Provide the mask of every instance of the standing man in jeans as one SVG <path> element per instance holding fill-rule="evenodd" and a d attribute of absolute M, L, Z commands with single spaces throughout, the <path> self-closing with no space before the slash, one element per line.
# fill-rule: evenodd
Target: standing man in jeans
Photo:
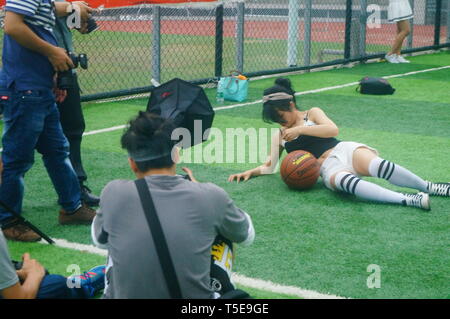
<path fill-rule="evenodd" d="M 60 114 L 60 119 L 64 134 L 69 141 L 70 149 L 70 153 L 69 157 L 79 181 L 81 190 L 81 198 L 84 203 L 89 206 L 98 206 L 100 200 L 98 196 L 93 195 L 90 190 L 85 184 L 87 180 L 87 175 L 82 164 L 81 155 L 81 144 L 82 138 L 85 128 L 85 122 L 81 105 L 80 90 L 75 69 L 72 70 L 74 81 L 74 86 L 66 90 L 67 94 L 66 98 L 57 104 Z M 72 34 L 67 24 L 67 17 L 59 17 L 59 22 L 53 30 L 59 47 L 66 49 L 70 52 L 75 52 L 72 39 Z M 86 28 L 79 28 L 78 31 L 83 34 L 87 33 Z M 55 0 L 55 2 L 64 2 L 64 0 Z"/>
<path fill-rule="evenodd" d="M 24 175 L 33 166 L 35 149 L 41 154 L 46 168 L 58 195 L 58 202 L 62 207 L 59 214 L 59 224 L 90 224 L 95 216 L 95 211 L 82 204 L 80 188 L 77 177 L 69 160 L 69 144 L 62 131 L 55 98 L 61 100 L 65 95 L 59 90 L 55 90 L 54 83 L 55 73 L 68 70 L 75 67 L 64 49 L 58 47 L 52 31 L 55 23 L 55 13 L 59 16 L 64 16 L 76 9 L 85 23 L 92 9 L 83 2 L 70 3 L 66 2 L 54 3 L 50 0 L 7 0 L 5 6 L 3 58 L 3 69 L 7 90 L 3 103 L 4 113 L 4 127 L 2 141 L 3 148 L 2 157 L 3 164 L 2 181 L 0 188 L 0 200 L 21 214 L 24 191 Z M 4 209 L 0 209 L 0 223 L 6 238 L 19 241 L 39 241 L 41 237 L 26 226 L 21 224 Z"/>

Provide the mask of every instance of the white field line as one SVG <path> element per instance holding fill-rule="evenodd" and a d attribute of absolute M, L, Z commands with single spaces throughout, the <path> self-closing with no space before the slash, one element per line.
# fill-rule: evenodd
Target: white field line
<path fill-rule="evenodd" d="M 298 96 L 317 93 L 338 89 L 345 88 L 345 87 L 354 86 L 359 84 L 359 82 L 352 82 L 350 83 L 317 89 L 302 92 L 298 92 L 294 95 Z M 407 76 L 423 73 L 441 70 L 450 68 L 450 65 L 446 66 L 429 69 L 417 71 L 410 72 L 406 73 L 387 76 L 384 76 L 381 78 L 388 79 Z M 213 108 L 216 111 L 230 109 L 240 107 L 261 103 L 264 102 L 261 100 L 245 103 L 222 107 Z"/>
<path fill-rule="evenodd" d="M 281 294 L 294 296 L 306 299 L 343 299 L 345 298 L 334 295 L 323 294 L 315 291 L 302 289 L 297 287 L 280 285 L 272 282 L 259 279 L 250 278 L 233 272 L 232 277 L 233 282 L 246 287 Z M 95 246 L 70 242 L 64 239 L 58 239 L 52 238 L 55 242 L 55 246 L 98 255 L 106 257 L 107 255 L 107 251 L 96 247 Z M 43 239 L 38 243 L 47 244 Z"/>
<path fill-rule="evenodd" d="M 91 131 L 87 132 L 86 132 L 82 135 L 85 136 L 93 135 L 101 133 L 110 132 L 118 130 L 123 129 L 127 126 L 125 125 L 118 125 L 120 126 L 116 126 L 108 128 L 96 130 Z"/>
<path fill-rule="evenodd" d="M 297 92 L 296 96 L 318 93 L 357 85 L 360 83 L 358 82 L 351 82 L 351 83 L 311 90 L 302 92 Z M 441 70 L 446 69 L 450 69 L 450 65 L 446 66 L 429 69 L 393 75 L 387 76 L 382 77 L 388 79 L 407 76 L 423 73 Z M 218 107 L 214 108 L 215 111 L 219 111 L 224 110 L 237 108 L 261 103 L 264 102 L 261 100 L 244 103 L 227 106 Z M 83 136 L 91 135 L 118 130 L 122 129 L 126 127 L 125 125 L 122 125 L 113 127 L 99 130 L 96 130 L 84 133 Z"/>
<path fill-rule="evenodd" d="M 232 278 L 233 282 L 237 283 L 246 287 L 277 293 L 287 295 L 295 296 L 306 299 L 347 299 L 342 297 L 334 295 L 328 294 L 323 294 L 315 291 L 302 289 L 294 286 L 285 286 L 277 284 L 272 282 L 259 279 L 255 279 L 244 276 L 237 273 L 233 273 Z"/>
<path fill-rule="evenodd" d="M 360 83 L 358 82 L 351 82 L 351 83 L 311 90 L 302 92 L 297 92 L 296 95 L 297 96 L 318 93 L 347 87 L 357 85 Z M 450 69 L 450 65 L 446 66 L 416 71 L 400 74 L 385 76 L 382 78 L 388 79 L 407 76 L 423 73 L 442 70 L 445 69 Z M 114 127 L 85 132 L 82 136 L 87 136 L 92 135 L 124 129 L 127 126 L 125 125 L 114 126 Z M 261 103 L 264 101 L 258 100 L 256 101 L 228 106 L 218 107 L 214 108 L 215 111 L 218 111 L 230 109 Z M 1 147 L 0 151 L 1 153 L 3 149 Z"/>

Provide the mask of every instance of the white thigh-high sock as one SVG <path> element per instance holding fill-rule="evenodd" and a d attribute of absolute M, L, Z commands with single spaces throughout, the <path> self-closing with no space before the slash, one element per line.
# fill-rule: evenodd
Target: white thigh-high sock
<path fill-rule="evenodd" d="M 419 190 L 423 192 L 428 192 L 428 183 L 410 171 L 406 169 L 399 165 L 393 163 L 384 159 L 377 157 L 370 162 L 369 167 L 369 172 L 372 177 L 376 177 L 386 179 L 391 183 L 398 186 L 411 188 Z"/>
<path fill-rule="evenodd" d="M 344 192 L 355 195 L 361 198 L 373 201 L 385 203 L 389 203 L 404 204 L 405 196 L 404 194 L 395 192 L 382 187 L 376 184 L 369 182 L 365 181 L 354 175 L 348 172 L 338 172 L 335 177 L 335 184 L 336 188 Z"/>

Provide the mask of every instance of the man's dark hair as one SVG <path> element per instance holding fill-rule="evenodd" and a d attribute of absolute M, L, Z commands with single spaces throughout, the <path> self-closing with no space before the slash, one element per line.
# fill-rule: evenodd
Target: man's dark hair
<path fill-rule="evenodd" d="M 296 106 L 295 92 L 292 87 L 291 81 L 287 78 L 280 77 L 275 80 L 275 85 L 269 88 L 264 90 L 264 96 L 276 93 L 285 93 L 291 95 L 293 99 L 287 99 L 272 101 L 268 101 L 263 104 L 263 109 L 262 116 L 264 121 L 268 123 L 277 122 L 275 123 L 284 124 L 284 121 L 279 114 L 278 111 L 290 111 L 290 102 L 292 101 Z"/>
<path fill-rule="evenodd" d="M 164 119 L 157 114 L 140 111 L 136 118 L 132 119 L 121 139 L 122 148 L 126 149 L 130 157 L 135 161 L 138 168 L 141 172 L 145 172 L 153 168 L 162 168 L 171 167 L 174 163 L 171 152 L 176 142 L 171 139 L 171 134 L 175 128 L 171 121 Z"/>

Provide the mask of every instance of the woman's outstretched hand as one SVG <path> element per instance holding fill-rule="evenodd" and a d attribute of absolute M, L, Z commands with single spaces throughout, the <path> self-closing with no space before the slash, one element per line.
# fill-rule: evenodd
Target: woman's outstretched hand
<path fill-rule="evenodd" d="M 243 181 L 247 181 L 252 175 L 253 174 L 249 171 L 246 171 L 246 172 L 230 175 L 228 179 L 228 182 L 233 182 L 235 180 L 239 183 L 242 178 Z"/>

